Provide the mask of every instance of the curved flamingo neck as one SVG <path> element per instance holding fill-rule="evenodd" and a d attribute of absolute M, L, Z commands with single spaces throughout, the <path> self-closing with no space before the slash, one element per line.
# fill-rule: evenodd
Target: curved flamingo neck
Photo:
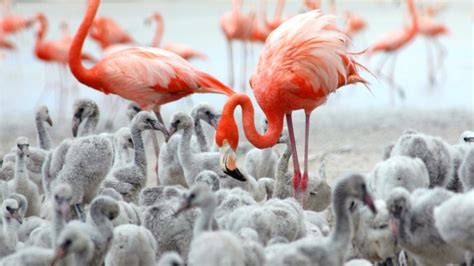
<path fill-rule="evenodd" d="M 266 118 L 268 122 L 268 130 L 262 135 L 257 131 L 254 120 L 254 109 L 251 100 L 247 95 L 241 94 L 234 94 L 225 104 L 218 130 L 216 133 L 216 138 L 218 146 L 222 146 L 224 140 L 227 135 L 231 136 L 237 134 L 237 139 L 226 139 L 234 150 L 237 148 L 238 142 L 238 135 L 234 114 L 235 109 L 239 105 L 241 106 L 243 115 L 243 125 L 245 134 L 249 142 L 253 144 L 256 147 L 261 149 L 271 147 L 276 144 L 281 134 L 283 127 L 283 114 L 272 112 L 274 113 L 266 112 Z"/>
<path fill-rule="evenodd" d="M 46 17 L 39 15 L 37 18 L 38 21 L 40 25 L 37 33 L 35 44 L 35 52 L 38 57 L 41 52 L 41 48 L 40 48 L 44 41 L 45 36 L 47 32 L 48 27 L 48 23 L 47 22 Z"/>
<path fill-rule="evenodd" d="M 154 37 L 152 42 L 152 46 L 155 47 L 159 48 L 161 44 L 162 38 L 164 31 L 164 22 L 162 16 L 159 14 L 154 14 L 153 17 L 157 25 L 157 26 Z"/>
<path fill-rule="evenodd" d="M 407 0 L 409 14 L 410 14 L 412 21 L 411 29 L 416 32 L 418 29 L 418 14 L 414 3 L 413 0 Z"/>
<path fill-rule="evenodd" d="M 88 86 L 93 87 L 92 85 L 95 83 L 95 78 L 90 69 L 86 69 L 83 65 L 81 60 L 82 48 L 86 37 L 96 15 L 98 8 L 100 4 L 100 0 L 89 0 L 89 4 L 84 18 L 80 25 L 78 30 L 74 37 L 73 41 L 71 45 L 69 56 L 69 66 L 71 71 L 78 80 L 82 83 Z"/>
<path fill-rule="evenodd" d="M 279 0 L 275 11 L 274 19 L 281 19 L 283 13 L 284 3 L 285 5 L 285 0 Z"/>
<path fill-rule="evenodd" d="M 242 0 L 232 0 L 232 3 L 233 11 L 240 11 L 240 10 L 242 6 Z"/>

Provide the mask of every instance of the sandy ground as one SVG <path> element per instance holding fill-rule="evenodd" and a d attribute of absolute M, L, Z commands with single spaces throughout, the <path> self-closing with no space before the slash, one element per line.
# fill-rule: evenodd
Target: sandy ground
<path fill-rule="evenodd" d="M 321 159 L 324 155 L 326 163 L 326 174 L 328 179 L 332 180 L 339 176 L 352 171 L 365 172 L 370 171 L 382 157 L 384 147 L 388 144 L 396 141 L 399 135 L 406 129 L 412 129 L 432 135 L 441 137 L 452 144 L 457 142 L 460 134 L 465 130 L 474 128 L 474 113 L 469 110 L 448 110 L 438 111 L 413 109 L 393 110 L 350 110 L 340 111 L 323 109 L 315 111 L 312 117 L 312 127 L 310 135 L 310 169 L 311 173 L 318 175 L 321 164 Z M 1 153 L 7 152 L 13 145 L 16 138 L 21 135 L 29 137 L 32 145 L 36 145 L 34 123 L 27 123 L 26 119 L 4 123 L 0 129 L 1 143 L 0 149 Z M 303 158 L 304 123 L 303 114 L 298 112 L 294 116 L 300 162 L 302 162 Z M 54 143 L 58 144 L 60 140 L 71 135 L 69 126 L 60 131 L 56 125 L 50 130 Z M 150 162 L 148 185 L 156 185 L 156 177 L 153 173 L 154 164 Z M 150 161 L 154 161 L 153 152 L 149 143 L 148 150 Z M 280 152 L 285 148 L 282 144 L 275 148 Z M 241 150 L 249 145 L 241 144 Z M 62 123 L 66 125 L 71 123 Z"/>

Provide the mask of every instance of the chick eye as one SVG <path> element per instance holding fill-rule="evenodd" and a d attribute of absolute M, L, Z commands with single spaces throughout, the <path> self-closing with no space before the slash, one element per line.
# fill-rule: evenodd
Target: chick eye
<path fill-rule="evenodd" d="M 205 114 L 209 116 L 210 115 L 211 115 L 210 111 L 206 111 Z"/>
<path fill-rule="evenodd" d="M 361 185 L 363 191 L 367 190 L 366 189 L 366 185 L 364 184 Z"/>
<path fill-rule="evenodd" d="M 147 118 L 149 119 L 146 119 L 146 121 L 147 123 L 151 123 L 152 122 L 151 119 Z"/>
<path fill-rule="evenodd" d="M 180 122 L 179 118 L 177 121 L 176 119 L 176 124 L 179 124 Z"/>
<path fill-rule="evenodd" d="M 190 194 L 189 198 L 192 199 L 196 198 L 195 197 L 195 194 L 193 193 L 191 194 Z"/>
<path fill-rule="evenodd" d="M 14 210 L 8 206 L 6 208 L 8 212 L 12 212 Z"/>
<path fill-rule="evenodd" d="M 71 245 L 72 244 L 72 240 L 70 239 L 66 239 L 66 242 L 65 240 L 64 244 L 66 247 Z"/>

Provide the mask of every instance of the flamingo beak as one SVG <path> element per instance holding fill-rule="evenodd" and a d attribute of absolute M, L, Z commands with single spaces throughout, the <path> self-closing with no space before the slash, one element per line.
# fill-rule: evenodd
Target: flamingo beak
<path fill-rule="evenodd" d="M 12 214 L 12 217 L 16 220 L 17 220 L 19 224 L 22 224 L 22 220 L 23 222 L 22 218 L 18 212 L 16 212 Z"/>
<path fill-rule="evenodd" d="M 65 250 L 63 249 L 65 248 L 59 247 L 55 250 L 53 259 L 51 263 L 52 266 L 56 265 L 57 262 L 63 258 L 66 254 Z"/>
<path fill-rule="evenodd" d="M 216 129 L 217 129 L 217 127 L 221 117 L 220 113 L 219 115 L 217 115 L 213 116 L 211 120 L 210 119 L 211 125 L 211 126 Z"/>
<path fill-rule="evenodd" d="M 164 125 L 158 121 L 155 121 L 153 125 L 153 129 L 156 130 L 160 131 L 164 134 L 165 140 L 165 142 L 169 142 L 168 141 L 171 135 L 169 131 L 168 130 L 165 125 Z"/>
<path fill-rule="evenodd" d="M 363 197 L 363 201 L 369 208 L 375 215 L 377 212 L 375 205 L 371 196 L 368 192 L 365 192 Z"/>
<path fill-rule="evenodd" d="M 467 143 L 474 143 L 474 137 L 464 137 L 464 141 Z"/>
<path fill-rule="evenodd" d="M 48 116 L 46 120 L 46 121 L 52 128 L 53 124 L 51 117 Z"/>
<path fill-rule="evenodd" d="M 69 216 L 70 208 L 69 203 L 66 201 L 65 201 L 61 204 L 60 208 L 61 214 L 64 216 L 62 217 L 67 217 Z"/>
<path fill-rule="evenodd" d="M 221 153 L 220 162 L 221 166 L 224 170 L 224 173 L 235 179 L 243 182 L 247 181 L 246 177 L 244 176 L 237 166 L 236 154 L 235 153 L 228 144 L 227 141 L 224 141 L 224 145 L 221 149 Z"/>
<path fill-rule="evenodd" d="M 396 241 L 397 241 L 399 233 L 400 220 L 394 217 L 390 217 L 389 220 L 389 227 L 393 237 L 395 240 Z"/>
<path fill-rule="evenodd" d="M 73 120 L 72 129 L 73 137 L 77 137 L 78 130 L 80 125 L 82 121 L 80 116 L 74 115 Z"/>
<path fill-rule="evenodd" d="M 186 200 L 183 200 L 181 204 L 177 210 L 175 211 L 174 216 L 175 217 L 176 217 L 182 212 L 187 210 L 191 208 L 189 200 L 185 199 Z"/>

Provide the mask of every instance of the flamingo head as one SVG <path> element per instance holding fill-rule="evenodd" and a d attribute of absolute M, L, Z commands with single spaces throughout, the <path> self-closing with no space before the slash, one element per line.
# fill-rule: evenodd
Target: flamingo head
<path fill-rule="evenodd" d="M 150 25 L 152 21 L 158 22 L 162 22 L 163 20 L 163 19 L 162 15 L 158 12 L 155 12 L 153 13 L 147 17 L 145 18 L 144 22 L 146 25 Z"/>

